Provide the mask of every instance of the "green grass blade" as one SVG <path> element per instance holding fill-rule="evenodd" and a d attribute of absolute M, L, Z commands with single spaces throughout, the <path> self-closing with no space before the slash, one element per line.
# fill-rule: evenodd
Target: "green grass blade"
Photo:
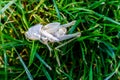
<path fill-rule="evenodd" d="M 42 66 L 42 70 L 46 76 L 48 80 L 52 80 L 51 76 L 50 75 L 46 69 L 45 70 L 44 66 Z"/>
<path fill-rule="evenodd" d="M 80 46 L 82 53 L 82 57 L 85 64 L 87 65 L 87 62 L 85 58 L 85 54 L 84 45 L 85 47 L 84 43 L 83 41 L 83 47 L 81 43 Z"/>
<path fill-rule="evenodd" d="M 89 80 L 93 80 L 93 76 L 92 65 L 90 67 L 89 76 Z"/>
<path fill-rule="evenodd" d="M 52 68 L 40 57 L 38 53 L 35 54 L 35 55 L 41 63 L 45 65 L 49 70 L 52 70 Z"/>
<path fill-rule="evenodd" d="M 35 42 L 33 40 L 31 52 L 30 55 L 29 67 L 31 64 L 32 64 L 36 53 L 37 48 L 38 50 L 38 45 L 35 45 Z"/>
<path fill-rule="evenodd" d="M 57 6 L 56 1 L 57 0 L 52 0 L 57 14 L 59 20 L 61 20 L 61 17 L 60 12 Z"/>
<path fill-rule="evenodd" d="M 6 10 L 7 9 L 13 4 L 14 4 L 16 0 L 11 0 L 13 1 L 9 1 L 9 3 L 4 6 L 0 11 L 0 14 L 3 14 Z"/>
<path fill-rule="evenodd" d="M 115 54 L 113 49 L 110 45 L 105 42 L 100 42 L 104 44 L 105 45 L 101 46 L 101 50 L 102 50 L 108 53 L 108 54 L 111 58 L 115 59 Z M 103 48 L 104 46 L 104 50 Z"/>
<path fill-rule="evenodd" d="M 94 14 L 104 19 L 109 21 L 118 25 L 120 25 L 120 22 L 118 22 L 114 20 L 111 18 L 107 17 L 104 15 L 100 14 L 96 12 L 93 12 Z"/>
<path fill-rule="evenodd" d="M 120 65 L 120 62 L 119 62 L 117 67 L 114 72 L 110 73 L 109 76 L 104 79 L 105 80 L 110 80 L 114 75 L 118 73 Z"/>
<path fill-rule="evenodd" d="M 28 19 L 27 21 L 25 14 L 26 16 L 26 11 L 24 11 L 21 1 L 18 1 L 18 3 L 16 3 L 16 7 L 17 6 L 21 13 L 19 14 L 23 14 L 21 16 L 21 20 L 23 23 L 24 24 L 23 26 L 26 30 L 26 26 L 28 28 L 29 27 L 28 24 Z"/>
<path fill-rule="evenodd" d="M 5 78 L 4 76 L 5 80 L 9 79 L 8 78 L 8 74 L 7 69 L 8 71 L 7 67 L 8 69 L 7 65 L 8 65 L 7 61 L 7 57 L 6 50 L 3 46 L 2 48 L 3 48 L 4 61 L 4 72 L 5 76 L 4 74 Z M 1 38 L 2 45 L 4 45 L 4 38 L 2 32 L 0 30 Z M 0 55 L 2 55 L 1 53 Z"/>
<path fill-rule="evenodd" d="M 57 63 L 58 63 L 58 66 L 61 66 L 59 58 L 58 51 L 54 50 Z"/>
<path fill-rule="evenodd" d="M 88 7 L 91 9 L 94 9 L 102 5 L 103 4 L 105 4 L 105 0 L 99 0 L 101 1 L 96 1 Z"/>
<path fill-rule="evenodd" d="M 33 80 L 33 78 L 30 72 L 24 62 L 19 54 L 15 48 L 14 49 L 18 56 L 20 60 L 20 61 L 23 66 L 25 70 L 29 80 Z"/>
<path fill-rule="evenodd" d="M 112 72 L 108 77 L 103 80 L 110 80 L 110 78 L 117 72 Z"/>
<path fill-rule="evenodd" d="M 8 69 L 7 64 L 8 66 L 7 61 L 7 56 L 5 50 L 4 51 L 4 58 L 5 66 L 4 64 L 5 70 L 5 80 L 9 79 L 8 78 L 8 76 L 7 67 Z"/>

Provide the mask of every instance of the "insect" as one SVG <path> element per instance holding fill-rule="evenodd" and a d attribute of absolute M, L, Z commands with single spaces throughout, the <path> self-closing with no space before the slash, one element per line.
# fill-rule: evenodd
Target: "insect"
<path fill-rule="evenodd" d="M 67 28 L 75 24 L 76 21 L 71 21 L 73 22 L 70 22 L 66 24 L 61 25 L 59 22 L 56 22 L 50 23 L 44 26 L 45 25 L 37 24 L 29 28 L 27 32 L 25 32 L 25 36 L 27 39 L 34 40 L 38 40 L 42 43 L 46 45 L 47 45 L 47 46 L 50 51 L 50 53 L 52 49 L 49 47 L 48 42 L 58 42 L 69 39 L 74 37 L 78 37 L 82 34 L 79 32 L 78 32 L 71 34 L 67 34 Z"/>

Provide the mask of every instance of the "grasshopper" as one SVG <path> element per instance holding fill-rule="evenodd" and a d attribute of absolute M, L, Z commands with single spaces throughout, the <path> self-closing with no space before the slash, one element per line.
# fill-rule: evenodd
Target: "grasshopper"
<path fill-rule="evenodd" d="M 56 22 L 50 23 L 46 25 L 45 26 L 41 24 L 37 24 L 29 28 L 27 32 L 25 32 L 25 36 L 27 39 L 34 40 L 39 40 L 39 41 L 47 46 L 51 54 L 51 50 L 52 50 L 48 44 L 48 42 L 58 42 L 69 39 L 74 37 L 78 37 L 82 34 L 79 32 L 78 32 L 71 34 L 67 34 L 67 28 L 75 24 L 76 21 L 71 21 L 73 22 L 70 22 L 66 24 L 61 25 L 59 22 Z M 59 45 L 56 49 L 60 47 Z"/>

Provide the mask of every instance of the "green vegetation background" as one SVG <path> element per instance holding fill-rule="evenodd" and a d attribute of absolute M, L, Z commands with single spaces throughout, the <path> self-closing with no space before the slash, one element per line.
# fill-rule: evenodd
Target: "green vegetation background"
<path fill-rule="evenodd" d="M 0 0 L 0 80 L 34 80 L 38 79 L 51 80 L 102 80 L 120 80 L 120 0 Z M 36 24 L 40 23 L 44 25 L 53 22 L 59 22 L 62 24 L 67 23 L 74 20 L 77 20 L 76 24 L 69 29 L 69 33 L 80 32 L 82 35 L 76 39 L 60 48 L 61 51 L 54 50 L 56 49 L 54 48 L 70 40 L 63 41 L 59 43 L 49 43 L 53 50 L 52 55 L 50 58 L 48 48 L 43 44 L 38 41 L 28 41 L 25 37 L 24 33 L 28 30 L 28 28 Z"/>

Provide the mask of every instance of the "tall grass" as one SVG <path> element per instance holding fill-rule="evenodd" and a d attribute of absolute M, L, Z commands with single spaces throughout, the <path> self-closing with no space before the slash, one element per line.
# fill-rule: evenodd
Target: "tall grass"
<path fill-rule="evenodd" d="M 33 80 L 37 79 L 60 80 L 119 80 L 120 78 L 120 0 L 100 0 L 96 1 L 88 0 L 27 0 L 1 0 L 0 3 L 0 80 L 26 80 L 28 79 Z M 68 33 L 81 32 L 81 36 L 74 40 L 61 47 L 60 46 L 60 51 L 56 50 L 55 48 L 69 41 L 70 40 L 66 40 L 59 43 L 49 43 L 53 50 L 52 53 L 52 57 L 49 56 L 49 51 L 47 47 L 43 44 L 38 41 L 30 41 L 26 39 L 24 34 L 28 29 L 30 27 L 36 24 L 40 23 L 44 25 L 53 22 L 59 22 L 62 24 L 67 23 L 76 19 L 76 24 L 69 29 Z"/>

